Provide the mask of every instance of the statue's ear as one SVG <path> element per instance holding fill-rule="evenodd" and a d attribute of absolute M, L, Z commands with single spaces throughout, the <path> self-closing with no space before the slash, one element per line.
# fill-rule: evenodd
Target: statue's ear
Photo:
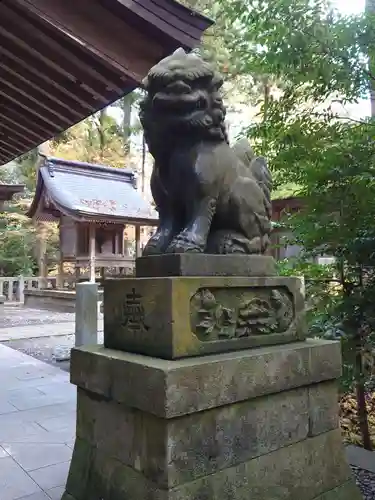
<path fill-rule="evenodd" d="M 178 49 L 174 51 L 173 55 L 182 55 L 180 56 L 185 55 L 186 57 L 186 53 L 184 49 L 180 47 L 179 49 L 178 47 Z"/>

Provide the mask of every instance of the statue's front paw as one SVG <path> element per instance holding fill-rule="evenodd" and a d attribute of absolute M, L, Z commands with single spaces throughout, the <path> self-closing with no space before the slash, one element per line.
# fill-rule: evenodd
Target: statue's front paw
<path fill-rule="evenodd" d="M 162 250 L 160 241 L 157 239 L 151 238 L 146 245 L 142 253 L 143 256 L 159 255 L 163 253 Z"/>
<path fill-rule="evenodd" d="M 173 253 L 177 254 L 186 253 L 202 253 L 204 250 L 204 244 L 199 244 L 193 240 L 183 235 L 180 235 L 175 238 L 167 248 L 166 253 Z"/>

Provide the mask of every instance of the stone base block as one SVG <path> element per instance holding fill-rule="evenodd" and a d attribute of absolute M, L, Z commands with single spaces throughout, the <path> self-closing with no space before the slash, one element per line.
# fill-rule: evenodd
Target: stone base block
<path fill-rule="evenodd" d="M 340 374 L 340 350 L 337 342 L 307 341 L 296 344 L 173 361 L 108 350 L 100 346 L 73 349 L 71 379 L 78 386 L 77 435 L 64 500 L 233 500 L 350 500 L 360 500 L 361 496 L 354 483 L 346 460 L 338 423 L 338 400 L 335 380 Z"/>
<path fill-rule="evenodd" d="M 232 276 L 249 277 L 272 276 L 276 274 L 276 268 L 274 259 L 270 256 L 260 255 L 217 255 L 193 253 L 187 253 L 183 254 L 169 254 L 141 257 L 136 260 L 136 277 L 158 277 L 181 276 L 189 277 L 206 276 Z"/>
<path fill-rule="evenodd" d="M 270 345 L 282 344 L 305 339 L 304 308 L 304 299 L 299 278 L 288 277 L 259 277 L 255 278 L 233 277 L 177 277 L 163 278 L 109 279 L 104 282 L 104 345 L 109 348 L 138 353 L 170 359 Z"/>

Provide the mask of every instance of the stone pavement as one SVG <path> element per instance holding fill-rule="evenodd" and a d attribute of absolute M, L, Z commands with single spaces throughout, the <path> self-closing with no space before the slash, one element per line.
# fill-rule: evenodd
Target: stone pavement
<path fill-rule="evenodd" d="M 0 344 L 0 500 L 60 500 L 63 492 L 73 448 L 75 431 L 76 389 L 69 382 L 69 374 L 56 367 L 38 360 L 21 352 Z M 21 339 L 31 343 L 48 341 L 48 337 L 55 338 L 58 343 L 65 342 L 66 348 L 70 348 L 74 342 L 74 313 L 58 313 L 15 307 L 4 309 L 0 317 L 0 342 Z M 348 462 L 362 470 L 375 472 L 375 454 L 350 445 L 347 449 Z M 102 331 L 102 315 L 98 325 Z M 99 332 L 99 343 L 103 337 Z"/>
<path fill-rule="evenodd" d="M 75 427 L 76 389 L 69 382 L 69 375 L 59 369 L 0 344 L 0 500 L 60 500 L 66 480 L 74 442 Z"/>
<path fill-rule="evenodd" d="M 347 460 L 350 464 L 362 469 L 375 473 L 375 453 L 371 451 L 366 450 L 358 446 L 350 445 L 346 447 Z"/>
<path fill-rule="evenodd" d="M 75 332 L 75 313 L 62 313 L 23 307 L 24 306 L 11 306 L 5 305 L 0 311 L 0 342 L 12 340 L 28 339 L 45 337 L 71 335 Z M 98 312 L 98 329 L 100 332 L 103 328 L 103 315 Z"/>

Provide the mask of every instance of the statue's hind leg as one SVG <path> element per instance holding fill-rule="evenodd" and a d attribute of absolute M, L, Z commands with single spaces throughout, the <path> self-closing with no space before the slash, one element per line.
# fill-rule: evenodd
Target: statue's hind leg
<path fill-rule="evenodd" d="M 256 254 L 261 253 L 261 246 L 262 242 L 260 237 L 255 237 L 250 240 L 243 234 L 234 230 L 217 230 L 210 234 L 207 244 L 207 253 L 214 254 Z"/>
<path fill-rule="evenodd" d="M 216 200 L 208 197 L 195 203 L 190 201 L 188 223 L 184 229 L 174 238 L 168 247 L 166 253 L 181 253 L 192 252 L 203 253 L 206 248 L 208 236 L 211 228 L 211 223 L 216 210 Z"/>

